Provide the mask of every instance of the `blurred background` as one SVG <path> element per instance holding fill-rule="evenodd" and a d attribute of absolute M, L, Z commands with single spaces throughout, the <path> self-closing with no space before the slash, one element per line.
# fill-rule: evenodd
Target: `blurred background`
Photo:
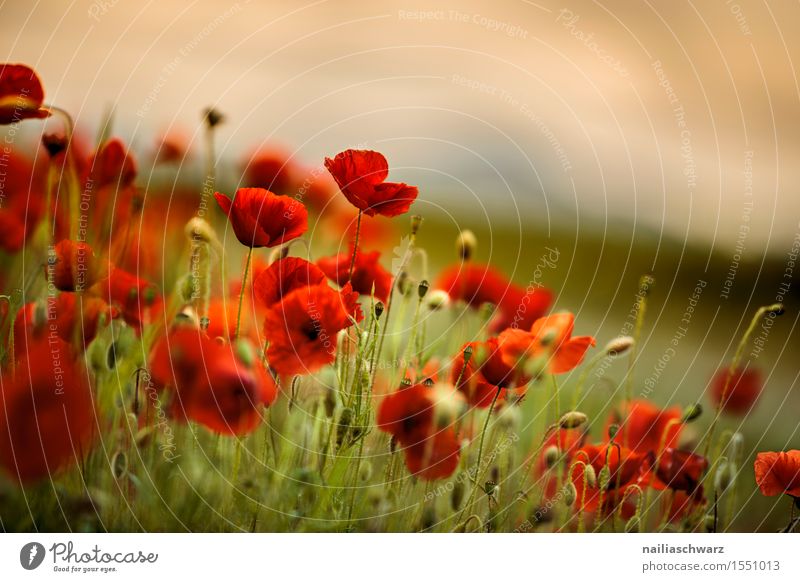
<path fill-rule="evenodd" d="M 390 161 L 392 178 L 421 186 L 414 210 L 427 219 L 420 235 L 436 266 L 455 260 L 451 243 L 459 229 L 473 229 L 480 241 L 479 259 L 500 266 L 520 284 L 543 283 L 557 292 L 556 307 L 577 312 L 577 333 L 595 334 L 602 343 L 624 331 L 642 273 L 655 275 L 636 380 L 658 404 L 704 402 L 710 376 L 727 363 L 758 305 L 783 301 L 786 314 L 756 331 L 764 350 L 745 354 L 746 365 L 760 369 L 766 385 L 760 403 L 746 419 L 725 419 L 725 428 L 744 431 L 749 451 L 800 447 L 797 349 L 800 345 L 796 259 L 800 246 L 799 147 L 800 89 L 794 62 L 800 54 L 798 3 L 745 1 L 632 3 L 627 1 L 361 2 L 352 1 L 96 0 L 22 2 L 5 0 L 0 6 L 0 53 L 5 61 L 27 63 L 42 76 L 48 101 L 74 113 L 79 131 L 91 136 L 111 111 L 114 132 L 144 156 L 164 133 L 182 133 L 194 155 L 186 166 L 202 169 L 201 110 L 212 105 L 227 115 L 216 144 L 224 179 L 235 185 L 237 164 L 252 151 L 276 143 L 301 162 L 320 167 L 323 157 L 354 146 L 381 150 Z M 773 529 L 774 500 L 752 496 L 739 518 L 743 529 Z M 594 390 L 600 403 L 610 400 L 599 378 Z M 538 266 L 554 248 L 559 260 Z M 751 464 L 742 475 L 752 487 Z"/>

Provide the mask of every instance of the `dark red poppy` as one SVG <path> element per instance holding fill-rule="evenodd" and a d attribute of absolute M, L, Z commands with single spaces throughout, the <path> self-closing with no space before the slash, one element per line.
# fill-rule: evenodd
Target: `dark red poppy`
<path fill-rule="evenodd" d="M 44 214 L 45 184 L 41 174 L 27 158 L 13 151 L 5 157 L 4 167 L 0 168 L 0 192 L 2 192 L 2 202 L 0 206 L 0 249 L 10 253 L 15 253 L 21 250 L 32 235 Z"/>
<path fill-rule="evenodd" d="M 800 450 L 790 450 L 782 452 L 762 452 L 757 454 L 754 466 L 756 483 L 764 496 L 773 496 L 786 494 L 796 498 L 800 498 Z"/>
<path fill-rule="evenodd" d="M 390 434 L 404 447 L 405 463 L 411 473 L 425 480 L 433 480 L 450 476 L 457 469 L 460 453 L 460 443 L 454 425 L 464 412 L 464 401 L 462 395 L 449 385 L 441 384 L 430 386 L 423 384 L 416 384 L 401 389 L 383 398 L 378 410 L 377 423 L 379 429 Z"/>
<path fill-rule="evenodd" d="M 26 484 L 49 476 L 74 464 L 89 451 L 95 426 L 95 409 L 86 370 L 72 361 L 69 347 L 59 339 L 44 337 L 29 345 L 26 357 L 17 365 L 15 374 L 6 371 L 0 386 L 0 464 L 8 474 Z"/>
<path fill-rule="evenodd" d="M 658 455 L 665 448 L 677 448 L 677 443 L 684 426 L 680 420 L 682 416 L 682 411 L 680 407 L 673 407 L 663 410 L 646 400 L 639 399 L 625 405 L 620 413 L 614 412 L 609 419 L 608 425 L 613 424 L 619 424 L 619 429 L 614 441 L 624 445 L 634 451 L 640 453 L 653 452 Z"/>
<path fill-rule="evenodd" d="M 56 244 L 52 253 L 48 258 L 47 264 L 44 268 L 45 276 L 56 288 L 62 291 L 68 291 L 85 290 L 94 285 L 96 281 L 106 275 L 102 271 L 102 263 L 95 255 L 92 247 L 84 242 L 78 242 L 65 239 Z"/>
<path fill-rule="evenodd" d="M 0 125 L 7 125 L 26 119 L 36 118 L 40 119 L 50 116 L 50 111 L 42 108 L 44 100 L 44 91 L 40 80 L 34 70 L 25 65 L 19 64 L 7 64 L 0 64 Z"/>
<path fill-rule="evenodd" d="M 601 445 L 586 445 L 574 453 L 573 462 L 582 461 L 592 466 L 597 477 L 595 487 L 588 483 L 584 489 L 584 473 L 579 464 L 569 471 L 576 490 L 577 507 L 582 505 L 584 511 L 591 512 L 598 510 L 603 496 L 603 513 L 610 512 L 620 503 L 627 490 L 633 485 L 641 487 L 646 485 L 653 458 L 653 454 L 640 454 L 615 444 L 605 444 Z M 601 495 L 600 480 L 601 470 L 608 464 L 609 480 L 605 494 Z"/>
<path fill-rule="evenodd" d="M 133 156 L 129 153 L 121 140 L 114 137 L 101 146 L 95 153 L 89 163 L 87 183 L 91 189 L 97 189 L 106 186 L 111 186 L 122 188 L 132 185 L 138 173 L 137 164 Z"/>
<path fill-rule="evenodd" d="M 163 305 L 162 299 L 155 285 L 130 273 L 119 268 L 113 268 L 109 276 L 105 279 L 100 280 L 93 288 L 97 295 L 113 306 L 118 308 L 124 320 L 133 327 L 140 330 L 144 324 L 155 320 L 157 312 Z"/>
<path fill-rule="evenodd" d="M 434 284 L 433 288 L 447 292 L 453 302 L 462 301 L 476 310 L 485 304 L 500 305 L 503 301 L 510 288 L 511 284 L 504 275 L 491 266 L 468 262 L 454 265 L 443 270 Z"/>
<path fill-rule="evenodd" d="M 284 296 L 281 302 L 271 308 L 267 313 L 264 326 L 265 337 L 269 344 L 267 355 L 270 366 L 281 374 L 308 374 L 334 361 L 335 357 L 338 332 L 352 325 L 352 319 L 361 320 L 363 316 L 357 302 L 358 296 L 347 284 L 340 292 L 322 284 L 299 288 Z"/>
<path fill-rule="evenodd" d="M 236 191 L 233 201 L 218 191 L 214 196 L 220 207 L 228 217 L 237 239 L 246 247 L 275 247 L 298 237 L 307 231 L 307 211 L 304 205 L 295 199 L 285 196 L 281 196 L 260 188 L 243 188 Z"/>
<path fill-rule="evenodd" d="M 656 479 L 653 483 L 654 487 L 659 488 L 665 487 L 690 493 L 695 491 L 708 467 L 708 460 L 696 453 L 668 448 L 659 456 L 656 465 Z"/>
<path fill-rule="evenodd" d="M 392 276 L 380 263 L 380 251 L 365 252 L 361 250 L 357 251 L 356 258 L 352 274 L 352 279 L 349 275 L 354 248 L 352 244 L 349 253 L 323 258 L 317 261 L 318 266 L 326 276 L 341 287 L 350 282 L 354 290 L 360 294 L 369 296 L 374 294 L 374 297 L 385 303 L 388 299 L 392 282 Z"/>
<path fill-rule="evenodd" d="M 747 414 L 755 404 L 761 392 L 763 384 L 760 372 L 753 368 L 735 370 L 728 384 L 724 402 L 720 408 L 726 412 L 739 415 Z M 720 407 L 728 376 L 727 368 L 717 372 L 712 379 L 711 388 L 711 397 L 716 407 Z"/>
<path fill-rule="evenodd" d="M 521 374 L 517 374 L 514 369 L 506 365 L 502 358 L 497 338 L 491 338 L 485 342 L 473 342 L 463 345 L 452 362 L 450 380 L 465 396 L 470 406 L 481 408 L 489 407 L 498 390 L 511 387 L 523 386 L 531 379 Z M 465 370 L 464 363 L 464 352 L 468 347 L 472 348 L 472 353 Z"/>
<path fill-rule="evenodd" d="M 418 189 L 403 183 L 386 182 L 389 170 L 387 159 L 380 153 L 369 150 L 347 150 L 336 155 L 333 159 L 325 157 L 325 165 L 344 195 L 351 204 L 369 216 L 377 214 L 391 217 L 406 213 L 418 196 Z"/>
<path fill-rule="evenodd" d="M 264 189 L 282 195 L 293 195 L 298 180 L 296 167 L 289 153 L 278 148 L 268 148 L 260 150 L 253 154 L 243 167 L 244 175 L 243 183 L 248 187 Z"/>
<path fill-rule="evenodd" d="M 255 276 L 253 280 L 253 291 L 256 303 L 259 307 L 269 308 L 281 301 L 285 295 L 300 288 L 322 284 L 325 280 L 325 273 L 317 266 L 303 259 L 295 257 L 285 257 L 274 262 Z"/>
<path fill-rule="evenodd" d="M 238 435 L 250 433 L 257 428 L 261 421 L 263 407 L 270 405 L 277 398 L 277 389 L 274 381 L 262 365 L 255 349 L 248 339 L 240 339 L 231 344 L 210 339 L 206 333 L 190 325 L 180 325 L 156 343 L 150 357 L 152 376 L 157 388 L 171 390 L 173 396 L 171 410 L 175 416 L 195 421 L 220 434 Z"/>
<path fill-rule="evenodd" d="M 544 368 L 554 375 L 570 371 L 581 363 L 587 350 L 596 344 L 592 336 L 571 337 L 574 326 L 574 314 L 563 312 L 541 318 L 535 321 L 530 332 L 512 328 L 505 330 L 499 337 L 500 350 L 505 364 L 516 368 L 519 364 L 537 357 L 545 358 Z"/>

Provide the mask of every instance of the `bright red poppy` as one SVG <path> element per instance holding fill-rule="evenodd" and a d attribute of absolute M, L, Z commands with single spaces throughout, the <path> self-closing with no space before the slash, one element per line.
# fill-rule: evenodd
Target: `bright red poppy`
<path fill-rule="evenodd" d="M 40 119 L 50 116 L 50 111 L 42 107 L 44 100 L 44 91 L 40 80 L 34 70 L 23 64 L 0 64 L 0 125 L 7 125 L 26 119 L 36 118 Z"/>
<path fill-rule="evenodd" d="M 58 289 L 62 291 L 80 291 L 85 290 L 94 285 L 97 280 L 108 274 L 102 272 L 103 266 L 101 260 L 97 258 L 91 246 L 84 242 L 78 242 L 65 239 L 56 244 L 44 270 L 46 278 Z"/>
<path fill-rule="evenodd" d="M 211 339 L 206 333 L 190 325 L 181 325 L 157 342 L 150 356 L 152 377 L 157 387 L 171 389 L 173 397 L 171 407 L 173 414 L 199 423 L 213 431 L 221 434 L 238 435 L 246 434 L 256 429 L 262 420 L 262 407 L 269 406 L 277 397 L 276 383 L 262 365 L 255 349 L 248 339 L 240 339 L 232 344 Z"/>
<path fill-rule="evenodd" d="M 320 284 L 325 281 L 325 274 L 318 266 L 303 259 L 295 257 L 285 257 L 274 262 L 257 274 L 253 280 L 253 291 L 256 304 L 261 307 L 269 308 L 281 301 L 284 296 L 297 289 Z"/>
<path fill-rule="evenodd" d="M 436 433 L 422 442 L 410 446 L 404 450 L 405 464 L 411 474 L 428 481 L 447 478 L 454 473 L 458 466 L 460 458 L 460 443 L 454 429 L 451 427 Z"/>
<path fill-rule="evenodd" d="M 558 313 L 535 320 L 530 332 L 511 328 L 499 335 L 499 343 L 503 360 L 509 367 L 517 367 L 520 363 L 541 355 L 546 357 L 545 367 L 551 374 L 558 374 L 570 371 L 581 363 L 587 350 L 595 344 L 595 339 L 590 336 L 572 337 L 574 325 L 574 315 L 570 313 Z"/>
<path fill-rule="evenodd" d="M 724 404 L 722 401 L 728 374 L 728 368 L 717 371 L 712 380 L 711 387 L 711 397 L 716 407 L 721 407 L 726 412 L 739 415 L 747 414 L 755 404 L 759 397 L 763 386 L 761 374 L 757 369 L 753 368 L 735 370 L 727 387 Z"/>
<path fill-rule="evenodd" d="M 616 423 L 619 427 L 615 440 L 634 451 L 642 453 L 651 452 L 658 454 L 663 450 L 667 448 L 675 449 L 684 425 L 681 421 L 682 411 L 678 406 L 662 410 L 647 400 L 639 399 L 626 404 L 620 413 L 613 412 L 606 427 Z"/>
<path fill-rule="evenodd" d="M 8 474 L 22 482 L 27 483 L 49 477 L 73 464 L 89 451 L 95 427 L 95 408 L 86 370 L 72 361 L 69 347 L 61 339 L 45 337 L 29 344 L 27 356 L 17 365 L 15 374 L 5 373 L 0 388 L 0 464 Z"/>
<path fill-rule="evenodd" d="M 264 327 L 265 338 L 269 344 L 267 355 L 270 366 L 279 373 L 286 375 L 311 373 L 335 360 L 338 332 L 352 325 L 354 318 L 357 322 L 363 318 L 358 302 L 358 295 L 347 285 L 339 292 L 324 283 L 297 289 L 285 295 L 281 301 L 267 312 Z"/>
<path fill-rule="evenodd" d="M 357 293 L 369 296 L 372 295 L 381 301 L 387 302 L 391 288 L 392 276 L 380 263 L 380 251 L 365 252 L 360 249 L 356 251 L 351 244 L 350 252 L 318 260 L 317 264 L 324 274 L 338 285 L 343 286 L 349 282 Z M 353 252 L 357 253 L 351 278 L 350 275 L 350 265 L 352 261 Z"/>
<path fill-rule="evenodd" d="M 790 450 L 783 452 L 762 452 L 757 454 L 754 466 L 756 483 L 764 496 L 774 496 L 782 494 L 786 494 L 796 498 L 800 498 L 800 450 Z"/>
<path fill-rule="evenodd" d="M 418 195 L 418 189 L 403 183 L 386 182 L 389 170 L 387 159 L 378 152 L 367 150 L 354 150 L 350 149 L 337 154 L 333 159 L 325 157 L 325 165 L 346 198 L 351 204 L 369 216 L 377 214 L 391 217 L 406 213 Z"/>
<path fill-rule="evenodd" d="M 307 231 L 308 219 L 307 211 L 304 205 L 296 199 L 285 196 L 280 196 L 261 188 L 242 188 L 236 191 L 233 201 L 220 192 L 215 193 L 215 198 L 220 207 L 228 217 L 237 239 L 245 246 L 254 248 L 263 247 L 274 247 L 297 238 Z"/>
<path fill-rule="evenodd" d="M 521 374 L 517 374 L 515 370 L 504 362 L 500 352 L 498 338 L 491 338 L 485 342 L 473 342 L 463 345 L 454 359 L 451 368 L 450 380 L 465 396 L 470 406 L 484 408 L 489 407 L 498 390 L 511 387 L 524 386 L 531 379 Z M 464 352 L 468 347 L 472 348 L 472 354 L 465 368 L 464 363 Z"/>

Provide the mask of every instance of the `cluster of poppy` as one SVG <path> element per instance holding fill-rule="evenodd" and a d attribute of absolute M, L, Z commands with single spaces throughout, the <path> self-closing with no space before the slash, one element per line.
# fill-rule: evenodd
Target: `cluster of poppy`
<path fill-rule="evenodd" d="M 108 324 L 128 326 L 143 341 L 151 380 L 173 421 L 191 421 L 222 435 L 245 435 L 261 426 L 264 409 L 278 400 L 281 385 L 297 375 L 311 375 L 337 361 L 337 350 L 355 349 L 367 300 L 375 322 L 391 303 L 397 281 L 381 264 L 379 250 L 365 250 L 371 229 L 382 231 L 372 220 L 389 219 L 407 213 L 419 194 L 416 187 L 388 180 L 390 166 L 382 153 L 350 149 L 324 161 L 327 177 L 292 162 L 291 157 L 277 150 L 257 150 L 242 167 L 244 186 L 230 197 L 218 191 L 214 197 L 232 232 L 248 253 L 242 278 L 225 292 L 208 293 L 201 301 L 180 292 L 164 297 L 152 282 L 161 258 L 153 252 L 167 242 L 147 239 L 154 233 L 129 227 L 134 220 L 145 221 L 147 212 L 170 214 L 174 200 L 147 199 L 136 186 L 138 163 L 118 138 L 104 141 L 91 154 L 70 131 L 67 136 L 44 135 L 47 164 L 33 163 L 15 151 L 5 157 L 0 210 L 0 250 L 13 255 L 29 246 L 44 255 L 43 297 L 10 309 L 11 300 L 3 302 L 0 319 L 11 328 L 4 353 L 0 410 L 0 466 L 23 482 L 36 481 L 84 458 L 98 433 L 108 428 L 97 408 L 92 372 L 85 364 L 92 342 Z M 402 450 L 408 472 L 426 481 L 451 477 L 461 463 L 463 442 L 477 436 L 464 418 L 482 409 L 488 420 L 501 407 L 515 407 L 537 380 L 573 371 L 596 343 L 592 336 L 574 336 L 574 315 L 564 312 L 550 313 L 553 294 L 542 286 L 519 287 L 492 266 L 473 261 L 474 241 L 466 231 L 459 240 L 460 261 L 444 269 L 432 285 L 437 305 L 446 303 L 491 313 L 487 338 L 463 344 L 444 367 L 434 358 L 413 362 L 399 388 L 382 397 L 375 424 Z M 577 516 L 637 515 L 647 488 L 671 491 L 665 514 L 672 520 L 684 519 L 707 506 L 702 483 L 709 461 L 680 445 L 689 416 L 678 408 L 660 409 L 644 400 L 627 400 L 607 424 L 604 438 L 590 442 L 581 422 L 566 416 L 553 426 L 534 456 L 533 471 L 549 500 L 562 495 L 566 483 Z M 25 65 L 2 65 L 0 72 L 0 124 L 46 118 L 60 110 L 44 105 L 44 92 L 36 74 Z M 336 214 L 334 231 L 345 233 L 347 251 L 313 261 L 289 255 L 291 244 L 308 232 L 309 214 L 343 202 L 348 210 Z M 754 369 L 723 370 L 712 379 L 710 394 L 718 411 L 746 415 L 758 399 L 762 382 Z M 800 497 L 800 452 L 760 453 L 755 462 L 756 479 L 763 494 Z M 213 230 L 190 204 L 175 211 L 194 244 L 219 245 Z M 176 163 L 188 157 L 182 136 L 166 135 L 154 156 L 155 163 Z M 248 325 L 242 309 L 264 323 L 262 333 Z M 253 252 L 260 248 L 277 249 L 268 262 Z M 139 423 L 150 423 L 147 399 Z"/>

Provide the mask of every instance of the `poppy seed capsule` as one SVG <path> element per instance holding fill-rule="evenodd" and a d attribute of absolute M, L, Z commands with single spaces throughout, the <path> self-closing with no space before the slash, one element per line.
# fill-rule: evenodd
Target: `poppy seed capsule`
<path fill-rule="evenodd" d="M 434 290 L 429 293 L 426 303 L 427 307 L 432 311 L 437 311 L 447 307 L 450 302 L 449 294 L 443 290 Z"/>
<path fill-rule="evenodd" d="M 595 469 L 592 465 L 589 464 L 584 467 L 584 473 L 586 480 L 587 485 L 591 488 L 595 488 L 597 485 L 597 477 Z"/>
<path fill-rule="evenodd" d="M 427 293 L 429 288 L 429 284 L 427 280 L 423 280 L 419 283 L 418 288 L 418 295 L 420 299 L 423 299 Z"/>
<path fill-rule="evenodd" d="M 43 147 L 45 148 L 51 158 L 56 156 L 62 152 L 67 148 L 67 141 L 65 136 L 54 134 L 43 134 L 41 139 Z"/>
<path fill-rule="evenodd" d="M 576 411 L 571 411 L 564 414 L 559 421 L 560 428 L 565 429 L 572 429 L 582 426 L 587 420 L 587 416 L 583 413 Z"/>
<path fill-rule="evenodd" d="M 209 128 L 212 128 L 218 125 L 224 121 L 224 115 L 214 108 L 212 107 L 207 107 L 203 112 L 203 117 Z"/>
<path fill-rule="evenodd" d="M 384 311 L 385 307 L 383 302 L 379 301 L 375 303 L 374 308 L 374 314 L 376 319 L 380 319 L 380 318 Z"/>
<path fill-rule="evenodd" d="M 611 356 L 617 356 L 626 352 L 634 345 L 635 341 L 631 336 L 621 336 L 609 341 L 605 348 L 606 353 Z"/>
<path fill-rule="evenodd" d="M 573 505 L 576 499 L 577 495 L 577 491 L 574 484 L 570 482 L 565 485 L 563 492 L 563 500 L 565 505 L 569 507 Z"/>
<path fill-rule="evenodd" d="M 548 468 L 551 468 L 556 465 L 560 456 L 560 451 L 558 447 L 554 445 L 552 445 L 546 449 L 544 453 L 544 457 L 545 463 Z"/>
<path fill-rule="evenodd" d="M 477 248 L 477 239 L 473 232 L 469 230 L 462 230 L 459 234 L 456 240 L 456 251 L 459 258 L 465 261 L 469 261 L 472 257 Z"/>

